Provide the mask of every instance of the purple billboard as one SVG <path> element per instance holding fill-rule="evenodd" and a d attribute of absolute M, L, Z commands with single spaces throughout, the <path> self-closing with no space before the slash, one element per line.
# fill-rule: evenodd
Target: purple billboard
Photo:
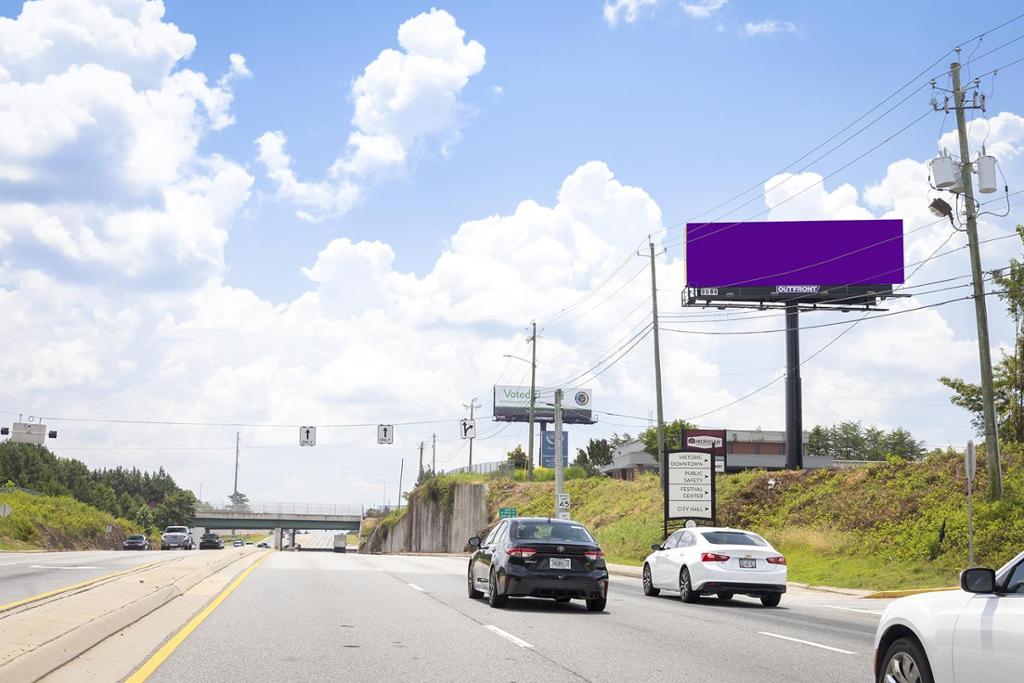
<path fill-rule="evenodd" d="M 814 220 L 730 223 L 689 223 L 686 227 L 686 286 L 690 288 L 741 288 L 878 285 L 897 285 L 903 283 L 903 220 Z"/>
<path fill-rule="evenodd" d="M 771 288 L 777 290 L 817 287 L 841 287 L 901 284 L 904 280 L 903 225 L 900 219 L 879 220 L 792 221 L 725 223 L 695 223 L 687 225 L 685 254 L 687 287 L 698 289 L 721 288 Z"/>

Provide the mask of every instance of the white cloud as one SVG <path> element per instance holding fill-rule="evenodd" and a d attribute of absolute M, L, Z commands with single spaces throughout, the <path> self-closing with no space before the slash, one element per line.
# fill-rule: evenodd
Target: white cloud
<path fill-rule="evenodd" d="M 26 3 L 17 19 L 0 19 L 0 217 L 13 255 L 30 254 L 36 245 L 78 269 L 113 272 L 135 278 L 154 276 L 163 279 L 175 270 L 222 265 L 222 250 L 234 211 L 246 200 L 252 180 L 242 168 L 222 158 L 198 156 L 198 146 L 204 135 L 232 124 L 230 80 L 250 75 L 240 54 L 231 54 L 228 72 L 212 87 L 204 74 L 174 66 L 191 55 L 196 39 L 163 20 L 163 4 L 133 0 L 104 4 L 83 0 L 47 0 Z"/>
<path fill-rule="evenodd" d="M 610 2 L 606 0 L 604 5 L 603 12 L 604 17 L 607 23 L 614 25 L 619 21 L 620 17 L 628 23 L 635 23 L 639 17 L 642 8 L 647 7 L 655 7 L 659 4 L 660 0 L 611 0 Z"/>
<path fill-rule="evenodd" d="M 798 31 L 797 27 L 793 22 L 771 19 L 767 19 L 759 22 L 747 22 L 739 29 L 739 35 L 746 37 L 751 37 L 776 34 L 777 33 L 795 33 Z"/>
<path fill-rule="evenodd" d="M 708 18 L 714 14 L 727 4 L 728 0 L 698 0 L 694 2 L 688 2 L 684 1 L 680 3 L 682 8 L 689 16 L 697 18 Z"/>
<path fill-rule="evenodd" d="M 403 22 L 397 33 L 400 50 L 388 49 L 382 51 L 353 82 L 351 94 L 354 102 L 353 129 L 347 140 L 347 151 L 333 163 L 324 182 L 299 182 L 290 166 L 290 159 L 284 150 L 285 135 L 281 132 L 267 133 L 257 140 L 260 160 L 266 165 L 280 196 L 301 205 L 303 216 L 314 218 L 345 213 L 360 196 L 360 184 L 364 178 L 402 166 L 413 148 L 431 141 L 436 141 L 445 154 L 458 139 L 464 113 L 460 97 L 470 78 L 482 70 L 485 63 L 485 47 L 475 40 L 465 41 L 465 33 L 450 14 L 442 10 L 433 9 Z"/>

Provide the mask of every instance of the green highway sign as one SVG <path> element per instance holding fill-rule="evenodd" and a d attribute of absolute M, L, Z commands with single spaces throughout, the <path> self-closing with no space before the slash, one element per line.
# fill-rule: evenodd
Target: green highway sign
<path fill-rule="evenodd" d="M 504 507 L 499 509 L 499 518 L 510 518 L 517 517 L 517 509 L 513 507 Z"/>

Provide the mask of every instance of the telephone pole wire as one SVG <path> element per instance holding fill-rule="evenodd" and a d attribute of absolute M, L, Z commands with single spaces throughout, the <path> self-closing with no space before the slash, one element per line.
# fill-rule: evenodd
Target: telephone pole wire
<path fill-rule="evenodd" d="M 1002 477 L 995 409 L 990 345 L 986 301 L 977 230 L 977 207 L 974 197 L 970 156 L 965 118 L 965 108 L 981 108 L 975 106 L 965 107 L 965 93 L 961 85 L 959 61 L 951 64 L 953 94 L 958 132 L 963 190 L 966 200 L 965 204 L 968 241 L 971 266 L 978 338 L 986 449 L 989 464 L 990 496 L 993 501 L 1002 498 Z"/>
<path fill-rule="evenodd" d="M 654 356 L 656 399 L 657 425 L 657 445 L 660 476 L 663 486 L 667 475 L 665 448 L 665 434 L 661 371 L 659 328 L 657 297 L 655 244 L 650 240 L 651 279 L 652 297 L 652 313 Z"/>

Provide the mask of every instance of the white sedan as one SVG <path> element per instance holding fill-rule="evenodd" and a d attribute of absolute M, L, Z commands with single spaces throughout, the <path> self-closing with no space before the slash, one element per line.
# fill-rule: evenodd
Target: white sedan
<path fill-rule="evenodd" d="M 891 603 L 882 615 L 875 637 L 875 672 L 877 681 L 892 683 L 958 683 L 992 681 L 1021 681 L 1024 670 L 1024 552 L 995 572 L 987 568 L 971 568 L 961 573 L 961 589 L 910 596 Z"/>
<path fill-rule="evenodd" d="M 748 531 L 729 528 L 707 527 L 694 527 L 678 530 L 662 543 L 653 545 L 653 552 L 645 559 L 643 567 L 643 590 L 645 595 L 656 596 L 663 590 L 678 591 L 683 602 L 695 602 L 701 595 L 714 594 L 721 600 L 731 600 L 736 593 L 759 598 L 765 607 L 776 607 L 787 587 L 787 567 L 785 558 L 760 536 Z"/>

